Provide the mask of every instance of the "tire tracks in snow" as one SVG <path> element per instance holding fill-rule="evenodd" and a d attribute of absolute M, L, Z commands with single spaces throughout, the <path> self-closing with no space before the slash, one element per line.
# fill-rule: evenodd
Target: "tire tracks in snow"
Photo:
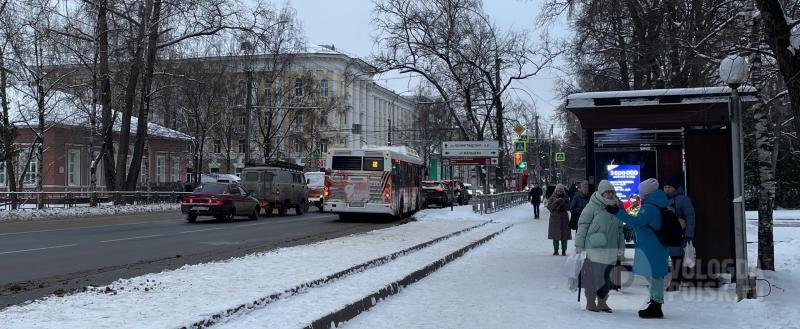
<path fill-rule="evenodd" d="M 236 316 L 240 316 L 250 312 L 264 307 L 276 301 L 304 293 L 310 290 L 367 270 L 373 268 L 383 265 L 396 259 L 426 248 L 446 240 L 494 222 L 490 220 L 458 231 L 447 234 L 388 255 L 373 259 L 318 279 L 303 283 L 292 288 L 260 298 L 254 301 L 239 305 L 235 307 L 227 309 L 218 313 L 210 315 L 203 319 L 183 327 L 183 329 L 190 328 L 207 328 L 214 325 Z M 509 226 L 492 235 L 492 237 L 510 227 Z"/>

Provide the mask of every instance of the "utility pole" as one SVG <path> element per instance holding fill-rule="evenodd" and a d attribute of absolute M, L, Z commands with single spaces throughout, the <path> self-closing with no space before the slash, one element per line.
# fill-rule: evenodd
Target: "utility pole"
<path fill-rule="evenodd" d="M 549 156 L 548 154 L 549 160 L 549 169 L 548 178 L 551 182 L 551 185 L 554 180 L 553 178 L 554 174 L 553 161 L 553 129 L 554 125 L 552 123 L 551 125 L 550 130 L 549 145 L 550 143 Z"/>
<path fill-rule="evenodd" d="M 246 98 L 245 111 L 246 115 L 244 131 L 245 131 L 244 161 L 246 164 L 250 162 L 250 148 L 251 134 L 250 130 L 251 126 L 251 120 L 252 114 L 251 112 L 253 104 L 252 96 L 253 80 L 253 73 L 252 69 L 248 69 L 246 73 L 246 80 L 247 85 L 246 90 L 247 93 Z"/>

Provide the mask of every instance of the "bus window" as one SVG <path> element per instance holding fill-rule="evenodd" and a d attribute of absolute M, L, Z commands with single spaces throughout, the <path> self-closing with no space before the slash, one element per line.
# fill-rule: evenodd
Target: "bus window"
<path fill-rule="evenodd" d="M 362 158 L 357 156 L 334 156 L 332 160 L 331 169 L 334 170 L 354 170 L 358 171 L 362 170 Z"/>
<path fill-rule="evenodd" d="M 365 157 L 363 160 L 363 170 L 366 171 L 384 171 L 384 158 L 370 157 Z"/>

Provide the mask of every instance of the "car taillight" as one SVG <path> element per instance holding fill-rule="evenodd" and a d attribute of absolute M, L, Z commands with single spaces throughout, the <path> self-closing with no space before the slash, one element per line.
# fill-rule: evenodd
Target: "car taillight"
<path fill-rule="evenodd" d="M 326 185 L 323 189 L 323 193 L 325 198 L 327 199 L 330 193 L 328 185 L 327 187 Z"/>
<path fill-rule="evenodd" d="M 438 187 L 434 190 L 437 192 L 442 192 L 444 191 L 443 188 L 440 188 Z"/>

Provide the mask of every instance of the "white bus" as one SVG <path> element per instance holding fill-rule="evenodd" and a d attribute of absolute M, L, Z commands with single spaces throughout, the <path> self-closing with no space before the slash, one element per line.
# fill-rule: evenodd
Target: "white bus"
<path fill-rule="evenodd" d="M 326 165 L 327 176 L 324 191 L 325 196 L 324 211 L 339 214 L 340 218 L 346 219 L 355 214 L 384 214 L 402 218 L 420 209 L 421 202 L 420 187 L 425 168 L 422 159 L 412 150 L 404 146 L 392 146 L 390 147 L 367 147 L 360 149 L 332 149 L 327 152 Z"/>

